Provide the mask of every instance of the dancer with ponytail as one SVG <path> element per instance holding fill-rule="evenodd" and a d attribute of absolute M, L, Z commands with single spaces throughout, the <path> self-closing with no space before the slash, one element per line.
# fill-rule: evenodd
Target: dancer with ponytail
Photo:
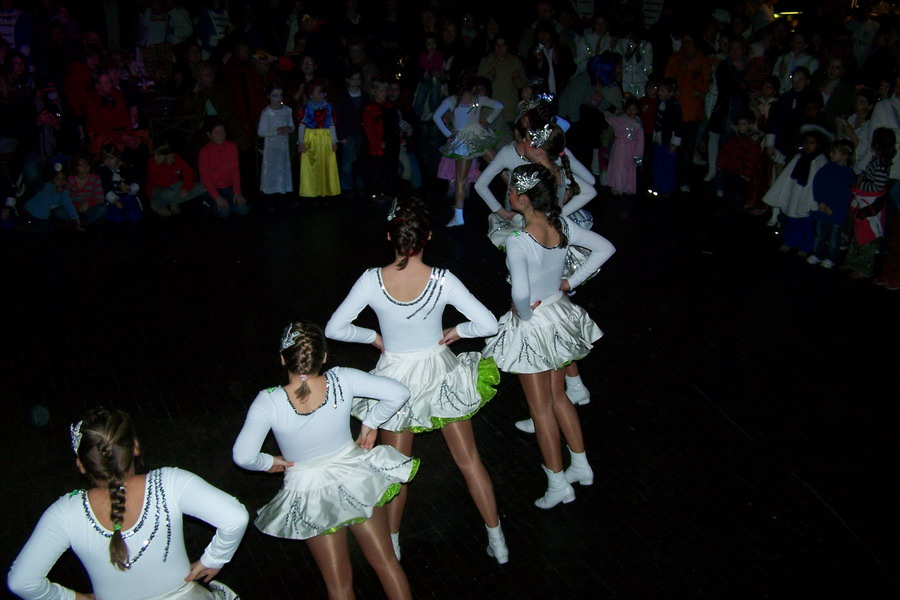
<path fill-rule="evenodd" d="M 565 293 L 575 288 L 605 263 L 615 251 L 613 245 L 600 235 L 577 226 L 562 214 L 556 198 L 557 179 L 552 172 L 539 164 L 518 166 L 513 172 L 510 200 L 511 207 L 524 217 L 524 228 L 515 232 L 507 241 L 507 260 L 512 288 L 513 309 L 501 318 L 498 335 L 488 340 L 483 355 L 493 357 L 501 371 L 518 374 L 527 400 L 548 481 L 548 491 L 534 503 L 543 510 L 575 499 L 571 482 L 589 486 L 593 481 L 593 473 L 587 461 L 579 418 L 564 389 L 564 367 L 572 361 L 585 357 L 602 332 L 583 309 L 571 303 Z M 586 261 L 567 278 L 563 278 L 567 245 L 578 245 L 591 251 Z M 571 466 L 564 472 L 560 440 L 560 432 L 569 447 Z"/>
<path fill-rule="evenodd" d="M 412 452 L 413 434 L 440 428 L 453 459 L 462 473 L 471 496 L 486 526 L 489 541 L 488 554 L 502 564 L 508 561 L 508 552 L 500 524 L 492 482 L 479 456 L 470 419 L 496 393 L 492 387 L 499 382 L 499 374 L 493 361 L 483 359 L 478 352 L 455 354 L 447 347 L 458 339 L 489 336 L 497 332 L 497 320 L 449 270 L 427 266 L 422 259 L 422 253 L 432 234 L 427 213 L 419 201 L 410 199 L 396 202 L 389 216 L 388 239 L 395 253 L 394 260 L 387 267 L 368 269 L 357 281 L 326 327 L 327 337 L 342 341 L 372 344 L 382 352 L 374 373 L 398 379 L 411 390 L 410 402 L 381 426 L 382 439 L 405 454 Z M 392 538 L 396 555 L 400 557 L 399 534 L 406 496 L 406 487 L 388 508 Z M 370 306 L 378 317 L 380 333 L 351 324 L 366 306 Z M 442 331 L 442 314 L 448 304 L 471 320 Z M 365 422 L 372 411 L 378 408 L 375 403 L 364 400 L 355 403 L 353 415 Z"/>
<path fill-rule="evenodd" d="M 327 356 L 324 335 L 319 327 L 309 322 L 292 322 L 281 337 L 280 359 L 288 374 L 288 384 L 261 391 L 255 399 L 232 451 L 235 463 L 248 470 L 285 474 L 284 486 L 269 503 L 259 509 L 255 524 L 263 533 L 280 538 L 304 540 L 325 580 L 329 598 L 353 598 L 352 574 L 346 531 L 351 530 L 390 600 L 412 598 L 407 577 L 392 551 L 384 505 L 396 495 L 401 484 L 413 479 L 419 460 L 407 457 L 390 446 L 374 446 L 377 427 L 400 409 L 409 398 L 409 391 L 400 383 L 353 369 L 337 367 L 321 372 Z M 377 399 L 364 422 L 355 444 L 352 438 L 349 423 L 351 406 L 354 396 Z M 284 456 L 273 456 L 259 451 L 270 429 Z"/>
<path fill-rule="evenodd" d="M 561 128 L 549 122 L 549 109 L 544 102 L 539 101 L 526 106 L 524 111 L 516 121 L 516 132 L 520 140 L 502 148 L 476 183 L 476 189 L 493 213 L 489 218 L 489 238 L 499 248 L 504 249 L 509 236 L 524 227 L 524 220 L 521 214 L 515 213 L 502 206 L 488 188 L 491 180 L 504 170 L 511 172 L 520 165 L 537 164 L 543 166 L 553 174 L 557 182 L 556 193 L 562 215 L 570 217 L 573 222 L 582 228 L 591 229 L 593 222 L 592 215 L 582 208 L 596 196 L 593 175 L 567 150 L 565 134 Z M 566 367 L 565 383 L 567 396 L 573 404 L 584 405 L 590 403 L 590 393 L 581 378 L 576 361 Z M 582 249 L 572 245 L 567 250 L 567 274 L 576 266 L 584 262 L 586 254 Z M 515 426 L 523 432 L 534 433 L 534 422 L 530 419 L 516 421 Z M 507 206 L 511 187 L 507 185 Z"/>
<path fill-rule="evenodd" d="M 24 599 L 68 599 L 217 600 L 238 598 L 228 587 L 211 580 L 234 555 L 247 526 L 247 512 L 237 500 L 190 472 L 169 467 L 143 472 L 140 445 L 130 418 L 126 412 L 96 408 L 70 428 L 72 448 L 76 456 L 76 467 L 87 477 L 89 488 L 67 493 L 48 508 L 10 570 L 7 583 L 12 592 Z M 85 567 L 93 586 L 93 593 L 79 593 L 49 581 L 46 576 L 61 554 L 71 547 Z M 186 552 L 183 531 L 183 515 L 191 515 L 216 527 L 216 534 L 198 561 L 191 563 Z M 208 587 L 201 586 L 197 581 L 210 582 Z"/>

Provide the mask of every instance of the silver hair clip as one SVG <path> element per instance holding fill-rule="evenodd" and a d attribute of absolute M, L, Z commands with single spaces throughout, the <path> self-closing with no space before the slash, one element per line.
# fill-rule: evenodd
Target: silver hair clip
<path fill-rule="evenodd" d="M 83 421 L 79 421 L 69 427 L 70 431 L 71 444 L 73 451 L 77 456 L 80 445 L 82 438 L 81 428 Z"/>
<path fill-rule="evenodd" d="M 387 221 L 389 222 L 393 221 L 396 217 L 398 210 L 398 200 L 395 198 L 393 201 L 387 217 Z"/>
<path fill-rule="evenodd" d="M 526 101 L 525 101 L 518 111 L 515 121 L 520 121 L 524 116 L 527 112 L 538 106 L 542 103 L 542 99 L 539 97 L 534 97 Z"/>
<path fill-rule="evenodd" d="M 281 346 L 280 350 L 283 351 L 295 345 L 297 339 L 300 335 L 300 331 L 293 331 L 292 329 L 293 325 L 289 325 L 284 331 L 281 340 Z"/>
<path fill-rule="evenodd" d="M 540 180 L 539 173 L 535 171 L 529 174 L 522 174 L 514 173 L 515 176 L 513 181 L 513 185 L 517 192 L 520 194 L 527 192 L 536 186 Z"/>
<path fill-rule="evenodd" d="M 541 148 L 548 140 L 552 131 L 550 124 L 545 124 L 542 128 L 535 131 L 529 131 L 528 134 L 531 139 L 530 146 L 534 148 Z"/>
<path fill-rule="evenodd" d="M 536 99 L 543 101 L 549 104 L 553 102 L 555 95 L 549 92 L 537 94 Z"/>

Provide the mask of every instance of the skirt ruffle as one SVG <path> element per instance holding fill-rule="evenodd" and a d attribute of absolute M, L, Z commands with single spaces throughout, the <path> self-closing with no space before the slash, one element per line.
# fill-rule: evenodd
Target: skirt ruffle
<path fill-rule="evenodd" d="M 543 301 L 533 312 L 531 319 L 524 321 L 512 312 L 505 313 L 499 320 L 500 327 L 497 335 L 487 340 L 483 354 L 494 358 L 500 371 L 518 374 L 527 374 L 559 369 L 574 361 L 585 357 L 603 333 L 597 325 L 582 308 L 571 303 L 566 295 L 560 293 Z"/>
<path fill-rule="evenodd" d="M 455 181 L 456 177 L 456 165 L 455 160 L 442 156 L 438 168 L 437 177 L 449 181 Z M 467 175 L 467 183 L 473 183 L 477 180 L 481 173 L 478 162 L 480 161 L 472 160 Z"/>
<path fill-rule="evenodd" d="M 410 399 L 405 406 L 380 427 L 389 431 L 408 431 L 418 433 L 442 428 L 449 423 L 472 418 L 496 393 L 495 387 L 499 382 L 499 372 L 493 360 L 484 358 L 478 352 L 467 352 L 456 355 L 444 344 L 431 349 L 415 352 L 383 354 L 372 374 L 393 378 L 407 386 L 411 393 Z M 375 406 L 377 401 L 365 398 L 355 398 L 352 410 L 352 415 L 362 421 Z"/>
<path fill-rule="evenodd" d="M 208 588 L 194 581 L 184 583 L 174 590 L 160 596 L 155 597 L 150 600 L 240 600 L 239 596 L 227 586 L 214 580 L 208 583 Z"/>
<path fill-rule="evenodd" d="M 451 159 L 463 158 L 470 159 L 479 157 L 486 151 L 497 145 L 500 135 L 497 131 L 476 124 L 464 128 L 451 138 L 439 149 L 442 155 Z"/>
<path fill-rule="evenodd" d="M 255 524 L 260 531 L 274 537 L 303 540 L 316 536 L 332 533 L 343 527 L 363 522 L 372 516 L 373 509 L 390 501 L 400 490 L 401 484 L 409 482 L 418 470 L 419 459 L 407 457 L 392 447 L 380 445 L 367 452 L 351 441 L 345 448 L 333 455 L 314 461 L 296 464 L 286 470 L 284 485 L 270 502 L 259 509 Z"/>

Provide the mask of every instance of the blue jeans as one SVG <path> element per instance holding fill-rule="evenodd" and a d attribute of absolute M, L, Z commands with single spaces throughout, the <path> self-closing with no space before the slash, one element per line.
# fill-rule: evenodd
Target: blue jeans
<path fill-rule="evenodd" d="M 221 218 L 229 216 L 232 212 L 237 215 L 242 216 L 248 215 L 249 207 L 246 201 L 242 204 L 238 204 L 233 201 L 235 196 L 233 188 L 229 187 L 224 189 L 217 189 L 220 196 L 227 201 L 225 206 L 220 206 L 214 199 L 210 199 L 210 208 L 214 215 Z"/>
<path fill-rule="evenodd" d="M 363 141 L 362 136 L 354 135 L 347 135 L 346 142 L 339 145 L 340 153 L 339 173 L 341 190 L 346 191 L 365 188 L 362 173 L 361 154 Z"/>
<path fill-rule="evenodd" d="M 829 260 L 834 263 L 838 262 L 840 247 L 841 235 L 843 227 L 841 224 L 834 224 L 821 222 L 817 221 L 815 227 L 815 238 L 812 253 L 816 257 Z"/>

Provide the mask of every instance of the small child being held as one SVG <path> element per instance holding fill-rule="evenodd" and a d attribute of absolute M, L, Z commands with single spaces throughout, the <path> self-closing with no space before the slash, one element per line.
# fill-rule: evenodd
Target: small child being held
<path fill-rule="evenodd" d="M 846 140 L 838 140 L 833 145 L 829 156 L 830 162 L 822 167 L 816 174 L 813 180 L 813 198 L 818 206 L 818 211 L 811 213 L 815 223 L 815 237 L 812 252 L 806 262 L 812 265 L 820 264 L 824 269 L 831 269 L 837 261 L 840 248 L 841 234 L 848 217 L 852 196 L 851 187 L 855 182 L 856 176 L 850 164 L 853 156 L 853 144 Z"/>
<path fill-rule="evenodd" d="M 874 263 L 879 247 L 879 241 L 884 235 L 884 209 L 891 168 L 896 151 L 896 136 L 893 130 L 886 128 L 877 128 L 872 135 L 872 156 L 864 172 L 858 176 L 856 183 L 852 190 L 854 195 L 851 205 L 851 213 L 854 218 L 853 224 L 854 234 L 844 264 L 851 273 L 851 278 L 858 279 L 871 278 L 874 274 Z"/>

